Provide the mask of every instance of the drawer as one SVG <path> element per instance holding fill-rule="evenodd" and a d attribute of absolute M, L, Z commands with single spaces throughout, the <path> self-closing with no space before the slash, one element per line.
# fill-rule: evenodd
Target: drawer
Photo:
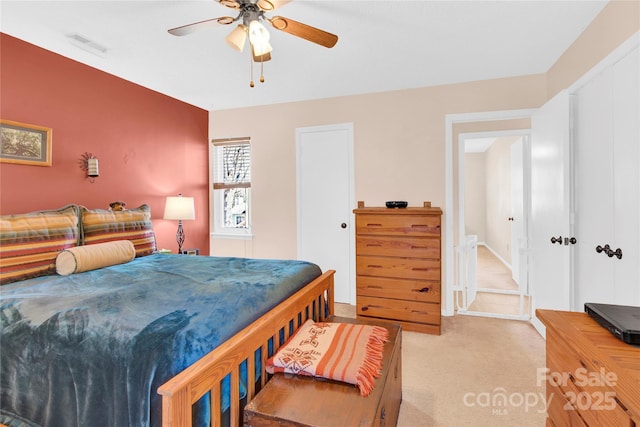
<path fill-rule="evenodd" d="M 570 405 L 566 405 L 565 409 L 573 407 L 588 425 L 601 426 L 633 427 L 634 424 L 627 412 L 620 405 L 614 390 L 604 385 L 598 385 L 598 373 L 591 371 L 564 371 L 556 363 L 552 356 L 547 362 L 551 373 L 558 374 L 564 374 L 547 386 L 556 386 L 556 390 L 561 390 L 563 398 L 567 400 Z"/>
<path fill-rule="evenodd" d="M 396 300 L 362 296 L 357 297 L 356 311 L 358 316 L 364 316 L 419 323 L 440 325 L 441 307 L 439 303 L 425 303 L 412 301 Z"/>
<path fill-rule="evenodd" d="M 439 260 L 432 260 L 405 258 L 393 258 L 370 256 L 356 256 L 356 274 L 359 276 L 371 276 L 407 279 L 435 280 L 440 281 L 441 275 Z"/>
<path fill-rule="evenodd" d="M 436 259 L 440 259 L 441 255 L 440 239 L 436 238 L 420 237 L 401 237 L 361 235 L 356 237 L 356 255 L 363 255 L 386 256 L 406 257 Z"/>
<path fill-rule="evenodd" d="M 440 216 L 414 215 L 370 215 L 360 214 L 356 216 L 356 235 L 369 234 L 382 235 L 405 236 L 405 235 L 430 237 L 439 237 L 441 232 Z"/>
<path fill-rule="evenodd" d="M 432 302 L 439 303 L 441 300 L 441 287 L 439 281 L 428 281 L 386 278 L 366 276 L 357 276 L 356 281 L 356 287 L 357 295 L 385 298 L 408 300 L 422 302 Z"/>
<path fill-rule="evenodd" d="M 553 426 L 562 427 L 587 427 L 587 425 L 576 410 L 567 399 L 560 388 L 547 384 L 547 399 L 548 405 L 547 412 L 548 420 L 551 420 Z"/>
<path fill-rule="evenodd" d="M 615 380 L 607 381 L 616 377 L 605 378 L 601 371 L 597 370 L 573 351 L 553 333 L 547 333 L 547 345 L 551 345 L 553 350 L 547 353 L 547 365 L 550 371 L 551 380 L 548 384 L 562 390 L 564 396 L 576 409 L 584 421 L 589 425 L 594 425 L 630 427 L 634 424 L 627 412 L 621 405 L 616 396 L 615 387 Z M 605 370 L 604 375 L 608 375 Z"/>

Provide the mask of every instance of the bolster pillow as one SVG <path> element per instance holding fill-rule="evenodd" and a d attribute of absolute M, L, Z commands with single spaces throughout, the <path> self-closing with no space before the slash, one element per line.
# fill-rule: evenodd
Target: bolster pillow
<path fill-rule="evenodd" d="M 129 239 L 75 247 L 64 250 L 57 255 L 56 262 L 56 272 L 60 275 L 68 275 L 124 263 L 134 260 L 136 253 L 134 245 Z"/>

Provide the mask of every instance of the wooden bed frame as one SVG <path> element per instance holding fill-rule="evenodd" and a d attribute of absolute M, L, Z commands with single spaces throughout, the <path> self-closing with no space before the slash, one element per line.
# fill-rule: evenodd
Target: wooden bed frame
<path fill-rule="evenodd" d="M 328 270 L 296 293 L 183 371 L 158 388 L 158 392 L 162 397 L 162 426 L 167 427 L 192 427 L 192 406 L 208 392 L 211 397 L 211 426 L 222 426 L 223 415 L 220 400 L 221 391 L 220 382 L 230 374 L 231 391 L 228 417 L 230 426 L 235 427 L 242 424 L 242 413 L 240 389 L 240 365 L 247 361 L 247 386 L 245 402 L 249 402 L 256 393 L 256 381 L 262 389 L 268 380 L 264 367 L 268 356 L 269 342 L 273 353 L 284 343 L 281 339 L 284 335 L 284 341 L 309 318 L 320 321 L 334 314 L 334 270 Z M 261 348 L 261 374 L 257 380 L 255 374 L 255 353 Z"/>

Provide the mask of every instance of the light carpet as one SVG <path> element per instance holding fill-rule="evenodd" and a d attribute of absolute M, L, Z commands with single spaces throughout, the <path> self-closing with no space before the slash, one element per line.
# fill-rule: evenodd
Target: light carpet
<path fill-rule="evenodd" d="M 465 426 L 484 427 L 513 426 L 524 427 L 545 425 L 545 382 L 538 379 L 538 369 L 545 368 L 545 341 L 528 322 L 469 316 L 442 317 L 442 335 L 438 336 L 403 331 L 402 364 L 403 398 L 398 423 L 400 427 L 460 427 Z M 355 307 L 343 304 L 336 304 L 336 315 L 355 318 Z"/>
<path fill-rule="evenodd" d="M 504 265 L 502 261 L 484 245 L 477 245 L 477 284 L 478 288 L 487 288 L 518 291 L 518 286 L 512 277 L 512 271 Z"/>

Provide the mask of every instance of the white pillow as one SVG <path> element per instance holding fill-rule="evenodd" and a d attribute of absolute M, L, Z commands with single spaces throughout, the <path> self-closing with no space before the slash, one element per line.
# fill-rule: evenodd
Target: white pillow
<path fill-rule="evenodd" d="M 68 275 L 96 269 L 112 265 L 122 264 L 130 261 L 135 258 L 136 253 L 134 244 L 129 240 L 115 241 L 69 248 L 64 250 L 57 255 L 56 260 L 56 272 L 60 275 Z"/>

